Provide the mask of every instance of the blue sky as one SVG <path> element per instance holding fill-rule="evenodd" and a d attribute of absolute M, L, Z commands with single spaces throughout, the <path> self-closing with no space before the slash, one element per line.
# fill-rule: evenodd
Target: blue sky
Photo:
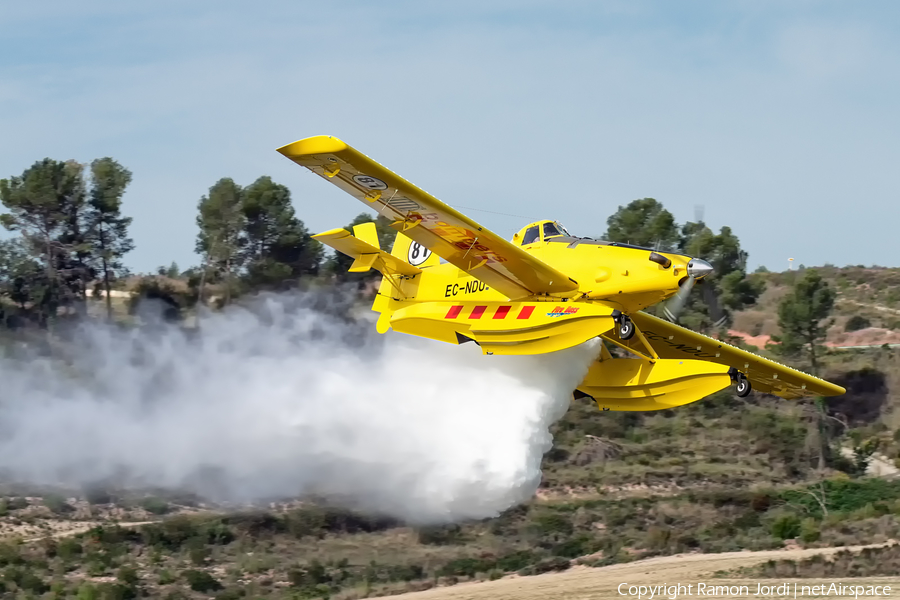
<path fill-rule="evenodd" d="M 483 224 L 509 237 L 530 219 L 556 218 L 577 235 L 599 236 L 616 207 L 639 197 L 656 197 L 681 221 L 692 219 L 699 204 L 710 226 L 731 225 L 750 254 L 749 265 L 783 269 L 789 256 L 804 264 L 898 264 L 896 230 L 900 215 L 900 101 L 900 4 L 891 2 L 641 1 L 392 2 L 218 1 L 140 3 L 50 0 L 38 3 L 5 3 L 0 21 L 0 177 L 17 175 L 39 158 L 89 160 L 112 155 L 135 174 L 124 203 L 137 247 L 125 261 L 135 272 L 175 261 L 184 268 L 199 261 L 194 254 L 196 202 L 222 176 L 246 185 L 265 173 L 291 189 L 297 214 L 314 233 L 345 224 L 365 207 L 276 153 L 274 148 L 310 135 L 336 135 L 449 204 L 491 211 L 462 210 Z"/>

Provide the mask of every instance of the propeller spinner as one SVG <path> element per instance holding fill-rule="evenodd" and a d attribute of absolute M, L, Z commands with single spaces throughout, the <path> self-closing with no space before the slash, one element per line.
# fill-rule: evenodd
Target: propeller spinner
<path fill-rule="evenodd" d="M 698 279 L 702 278 L 712 273 L 714 270 L 711 264 L 704 260 L 695 258 L 690 260 L 687 266 L 687 270 L 689 278 Z"/>

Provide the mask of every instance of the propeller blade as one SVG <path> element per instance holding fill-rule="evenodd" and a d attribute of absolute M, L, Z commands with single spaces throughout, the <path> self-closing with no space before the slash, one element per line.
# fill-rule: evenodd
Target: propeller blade
<path fill-rule="evenodd" d="M 674 297 L 664 306 L 663 310 L 666 317 L 672 322 L 676 322 L 678 317 L 683 309 L 696 280 L 695 276 L 689 276 Z"/>
<path fill-rule="evenodd" d="M 707 281 L 701 286 L 704 301 L 708 306 L 710 318 L 711 318 L 715 327 L 720 327 L 724 325 L 728 316 L 726 312 L 722 309 L 715 291 L 711 282 Z"/>

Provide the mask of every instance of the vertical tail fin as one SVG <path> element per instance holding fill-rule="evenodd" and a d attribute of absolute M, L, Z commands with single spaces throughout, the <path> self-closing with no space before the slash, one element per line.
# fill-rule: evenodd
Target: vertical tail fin
<path fill-rule="evenodd" d="M 365 242 L 378 249 L 381 249 L 376 226 L 374 222 L 366 222 L 361 224 L 353 226 L 353 235 L 357 238 Z"/>
<path fill-rule="evenodd" d="M 432 252 L 398 231 L 391 251 L 391 255 L 410 264 L 419 268 L 425 268 L 440 264 L 440 258 Z M 371 310 L 381 313 L 376 328 L 381 333 L 386 332 L 389 327 L 390 318 L 395 308 L 391 308 L 393 298 L 398 297 L 398 292 L 386 274 L 382 279 Z"/>

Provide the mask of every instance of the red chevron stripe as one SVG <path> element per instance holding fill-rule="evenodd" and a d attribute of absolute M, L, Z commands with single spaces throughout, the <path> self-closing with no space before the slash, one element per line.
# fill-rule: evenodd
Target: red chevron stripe
<path fill-rule="evenodd" d="M 460 304 L 459 306 L 452 306 L 445 317 L 447 319 L 453 319 L 457 318 L 463 308 Z"/>

